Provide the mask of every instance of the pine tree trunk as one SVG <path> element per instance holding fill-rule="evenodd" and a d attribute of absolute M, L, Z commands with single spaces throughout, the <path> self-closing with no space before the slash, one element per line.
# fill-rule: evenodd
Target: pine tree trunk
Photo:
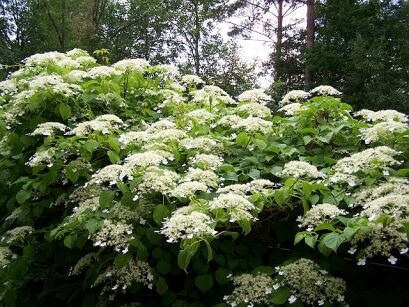
<path fill-rule="evenodd" d="M 284 0 L 278 0 L 277 24 L 277 34 L 275 50 L 275 80 L 279 80 L 281 76 L 282 53 L 282 49 L 283 29 L 283 4 Z"/>
<path fill-rule="evenodd" d="M 314 8 L 315 0 L 307 0 L 307 16 L 306 35 L 307 33 L 306 45 L 307 61 L 305 70 L 304 81 L 305 86 L 306 90 L 309 87 L 313 80 L 313 73 L 309 67 L 308 69 L 308 56 L 312 49 L 314 45 L 315 29 L 315 23 Z"/>

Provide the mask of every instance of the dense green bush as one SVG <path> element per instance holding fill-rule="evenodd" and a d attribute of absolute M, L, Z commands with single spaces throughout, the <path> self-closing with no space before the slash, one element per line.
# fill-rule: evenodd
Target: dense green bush
<path fill-rule="evenodd" d="M 167 65 L 151 66 L 144 60 L 123 60 L 111 66 L 101 66 L 84 51 L 74 50 L 63 54 L 55 52 L 31 56 L 8 80 L 0 82 L 1 124 L 0 172 L 1 196 L 0 298 L 5 306 L 104 305 L 160 306 L 345 305 L 397 306 L 408 304 L 407 281 L 398 282 L 408 268 L 409 198 L 408 172 L 409 134 L 405 115 L 392 110 L 374 112 L 366 110 L 353 114 L 350 106 L 339 101 L 339 92 L 326 85 L 308 92 L 292 91 L 284 97 L 279 107 L 266 108 L 271 98 L 259 90 L 246 91 L 234 100 L 218 87 L 207 85 L 197 76 L 180 76 L 175 68 Z"/>

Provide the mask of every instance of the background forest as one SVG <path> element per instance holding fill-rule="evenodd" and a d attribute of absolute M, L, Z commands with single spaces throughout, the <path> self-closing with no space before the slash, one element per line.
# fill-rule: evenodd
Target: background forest
<path fill-rule="evenodd" d="M 103 48 L 109 50 L 109 61 L 113 62 L 127 58 L 144 58 L 153 64 L 174 63 L 184 72 L 199 75 L 207 82 L 221 87 L 234 96 L 253 87 L 262 76 L 272 76 L 268 91 L 277 103 L 289 89 L 302 88 L 308 90 L 320 84 L 330 84 L 344 93 L 343 100 L 357 108 L 370 107 L 376 109 L 392 108 L 406 112 L 409 108 L 405 100 L 409 86 L 409 1 L 351 0 L 329 0 L 325 1 L 305 0 L 165 0 L 2 0 L 0 3 L 0 61 L 4 69 L 0 70 L 0 76 L 4 79 L 8 72 L 7 65 L 15 65 L 31 54 L 53 50 L 64 51 L 79 48 L 92 52 Z M 269 60 L 259 63 L 248 63 L 242 59 L 238 41 L 255 39 L 253 34 L 265 38 L 265 48 L 270 50 Z M 293 12 L 303 6 L 307 6 L 307 17 L 303 20 L 290 19 Z M 220 24 L 229 24 L 229 40 L 220 31 Z"/>

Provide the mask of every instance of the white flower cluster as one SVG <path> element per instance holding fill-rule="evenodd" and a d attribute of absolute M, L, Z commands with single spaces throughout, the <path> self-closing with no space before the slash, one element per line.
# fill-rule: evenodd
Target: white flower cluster
<path fill-rule="evenodd" d="M 174 79 L 180 75 L 180 73 L 178 67 L 174 65 L 162 64 L 160 65 L 158 65 L 154 66 L 155 71 L 160 73 L 160 76 L 164 78 Z"/>
<path fill-rule="evenodd" d="M 126 148 L 127 145 L 133 143 L 139 143 L 146 142 L 148 139 L 149 134 L 145 131 L 128 131 L 130 132 L 125 132 L 120 135 L 118 139 L 118 141 L 122 144 L 122 148 Z"/>
<path fill-rule="evenodd" d="M 171 192 L 172 196 L 180 198 L 188 198 L 192 197 L 198 192 L 210 192 L 207 185 L 202 182 L 198 181 L 189 181 L 181 183 Z"/>
<path fill-rule="evenodd" d="M 177 129 L 164 129 L 166 130 L 161 130 L 154 133 L 148 136 L 148 140 L 160 140 L 168 142 L 169 141 L 180 141 L 180 140 L 188 138 L 188 135 L 183 130 Z"/>
<path fill-rule="evenodd" d="M 395 110 L 387 110 L 373 111 L 365 109 L 364 109 L 355 113 L 356 116 L 360 116 L 364 118 L 365 120 L 374 122 L 381 121 L 388 121 L 406 122 L 408 121 L 408 117 L 407 115 L 402 113 Z"/>
<path fill-rule="evenodd" d="M 254 102 L 259 103 L 263 105 L 266 105 L 270 100 L 271 102 L 271 97 L 263 92 L 265 91 L 261 89 L 252 89 L 254 90 L 249 90 L 244 92 L 237 97 L 240 102 Z"/>
<path fill-rule="evenodd" d="M 99 246 L 103 247 L 108 246 L 114 247 L 115 251 L 120 252 L 124 254 L 128 252 L 129 242 L 133 237 L 131 236 L 133 231 L 132 225 L 118 222 L 116 223 L 110 220 L 106 219 L 100 229 L 96 233 L 92 235 L 92 239 L 94 242 L 94 246 Z"/>
<path fill-rule="evenodd" d="M 189 168 L 187 172 L 183 178 L 182 177 L 181 182 L 186 182 L 197 181 L 202 183 L 206 185 L 206 186 L 213 187 L 217 186 L 220 180 L 220 179 L 217 175 L 217 174 L 210 170 L 203 170 L 199 168 Z"/>
<path fill-rule="evenodd" d="M 255 304 L 259 304 L 267 306 L 271 304 L 268 299 L 273 289 L 273 281 L 271 277 L 265 274 L 260 273 L 255 275 L 251 274 L 242 274 L 238 276 L 233 277 L 232 279 L 234 287 L 232 294 L 228 295 L 223 298 L 225 302 L 229 304 L 233 307 L 243 303 L 247 306 L 252 306 Z"/>
<path fill-rule="evenodd" d="M 193 166 L 196 166 L 205 169 L 217 169 L 223 162 L 223 158 L 219 156 L 211 154 L 198 154 L 192 158 L 191 159 L 189 163 Z"/>
<path fill-rule="evenodd" d="M 187 149 L 195 149 L 200 151 L 211 152 L 220 151 L 222 148 L 221 144 L 218 144 L 217 141 L 211 138 L 205 137 L 200 137 L 192 138 L 191 137 L 181 140 L 180 144 Z"/>
<path fill-rule="evenodd" d="M 231 126 L 232 129 L 244 130 L 251 133 L 258 132 L 265 134 L 271 133 L 272 129 L 272 122 L 270 121 L 264 120 L 260 118 L 251 116 L 241 120 L 236 124 Z"/>
<path fill-rule="evenodd" d="M 87 71 L 87 77 L 92 79 L 103 78 L 111 77 L 111 76 L 119 74 L 119 72 L 112 67 L 108 66 L 97 66 L 92 68 Z"/>
<path fill-rule="evenodd" d="M 361 190 L 356 191 L 353 195 L 358 205 L 359 204 L 364 204 L 365 202 L 369 202 L 381 197 L 386 196 L 390 194 L 394 194 L 409 195 L 409 182 L 406 178 L 393 177 L 389 177 L 388 181 L 380 183 L 380 184 L 362 188 Z"/>
<path fill-rule="evenodd" d="M 284 96 L 280 102 L 280 105 L 283 106 L 296 103 L 300 104 L 304 102 L 308 99 L 310 95 L 309 93 L 302 90 L 293 90 L 284 95 Z"/>
<path fill-rule="evenodd" d="M 290 161 L 284 165 L 281 175 L 285 176 L 298 178 L 303 177 L 315 178 L 324 177 L 324 174 L 318 170 L 315 166 L 310 164 L 310 163 L 303 161 Z"/>
<path fill-rule="evenodd" d="M 68 81 L 76 83 L 77 82 L 79 82 L 88 77 L 88 75 L 86 71 L 78 70 L 71 70 L 70 72 L 65 75 L 65 77 Z"/>
<path fill-rule="evenodd" d="M 258 219 L 252 215 L 252 210 L 253 212 L 256 208 L 247 198 L 242 195 L 233 193 L 229 192 L 231 193 L 222 194 L 210 201 L 208 206 L 210 210 L 215 211 L 222 209 L 228 216 L 230 222 L 242 221 L 244 220 L 249 221 L 247 220 L 254 221 Z"/>
<path fill-rule="evenodd" d="M 382 170 L 387 171 L 389 167 L 400 164 L 401 163 L 392 157 L 396 156 L 400 153 L 393 149 L 386 146 L 379 146 L 374 148 L 370 148 L 358 153 L 354 154 L 349 157 L 343 158 L 338 161 L 333 168 L 334 168 L 336 174 L 339 173 L 350 175 L 367 170 L 378 168 Z"/>
<path fill-rule="evenodd" d="M 279 112 L 283 112 L 285 115 L 290 116 L 296 115 L 298 113 L 302 111 L 302 105 L 299 103 L 292 103 L 285 105 L 278 110 Z"/>
<path fill-rule="evenodd" d="M 147 151 L 134 154 L 130 155 L 125 159 L 124 168 L 128 170 L 131 174 L 137 167 L 141 167 L 145 168 L 149 166 L 158 166 L 162 164 L 164 165 L 168 164 L 168 161 L 173 161 L 173 155 L 167 151 L 159 150 L 155 150 L 151 151 Z"/>
<path fill-rule="evenodd" d="M 12 252 L 9 248 L 4 246 L 0 246 L 0 268 L 6 268 L 9 263 L 10 263 L 10 259 L 13 257 L 13 253 Z"/>
<path fill-rule="evenodd" d="M 364 249 L 360 253 L 360 258 L 357 265 L 365 265 L 367 258 L 371 258 L 377 256 L 382 256 L 388 259 L 391 264 L 396 264 L 398 260 L 394 255 L 397 250 L 401 254 L 406 254 L 409 250 L 409 242 L 407 234 L 404 229 L 406 224 L 409 223 L 409 195 L 395 194 L 390 194 L 368 202 L 364 206 L 364 210 L 359 213 L 359 216 L 368 220 L 370 224 L 363 230 L 359 230 L 351 239 L 352 248 L 349 253 L 354 253 L 358 247 L 364 245 Z M 380 221 L 377 220 L 382 217 Z"/>
<path fill-rule="evenodd" d="M 105 284 L 101 292 L 101 295 L 118 291 L 126 292 L 124 291 L 134 283 L 139 283 L 146 286 L 150 289 L 153 289 L 154 276 L 151 268 L 147 262 L 130 259 L 128 263 L 124 266 L 119 269 L 114 265 L 107 268 L 106 271 L 99 275 L 95 281 L 93 286 L 97 286 L 103 284 Z M 110 295 L 109 298 L 114 299 L 114 295 Z"/>
<path fill-rule="evenodd" d="M 171 217 L 164 220 L 163 226 L 159 233 L 164 235 L 168 238 L 167 241 L 171 243 L 183 239 L 204 238 L 213 237 L 218 233 L 211 226 L 213 223 L 212 219 L 206 214 L 198 211 L 194 211 L 189 207 L 181 207 L 174 212 Z"/>
<path fill-rule="evenodd" d="M 244 119 L 239 116 L 235 115 L 226 115 L 218 120 L 217 125 L 221 126 L 230 127 L 237 127 L 242 120 Z"/>
<path fill-rule="evenodd" d="M 36 129 L 30 134 L 34 136 L 37 135 L 50 136 L 55 134 L 55 133 L 59 131 L 64 132 L 67 128 L 67 126 L 61 123 L 57 122 L 46 122 L 38 125 Z"/>
<path fill-rule="evenodd" d="M 314 227 L 322 223 L 326 223 L 331 221 L 335 217 L 348 214 L 345 210 L 340 209 L 336 206 L 332 204 L 325 203 L 321 204 L 315 205 L 305 213 L 304 217 L 300 217 L 296 220 L 300 222 L 299 227 L 307 227 L 307 231 L 312 231 Z"/>
<path fill-rule="evenodd" d="M 58 75 L 39 75 L 31 79 L 29 83 L 28 91 L 32 94 L 41 90 L 50 90 L 57 94 L 60 94 L 69 97 L 77 94 L 83 91 L 80 86 L 73 84 L 65 83 L 62 77 Z"/>
<path fill-rule="evenodd" d="M 305 304 L 314 306 L 319 305 L 339 303 L 337 304 L 345 305 L 344 301 L 344 297 L 346 290 L 346 282 L 340 278 L 330 276 L 327 271 L 321 269 L 316 263 L 309 259 L 301 258 L 293 263 L 275 268 L 278 274 L 283 280 L 274 285 L 275 288 L 288 287 L 292 295 L 289 299 L 289 303 L 293 303 L 298 300 Z"/>
<path fill-rule="evenodd" d="M 46 52 L 48 53 L 35 54 L 27 58 L 23 61 L 26 65 L 27 66 L 42 66 L 50 64 L 55 64 L 63 60 L 67 59 L 67 57 L 65 54 L 58 52 Z"/>
<path fill-rule="evenodd" d="M 104 134 L 108 134 L 113 130 L 117 130 L 123 125 L 123 121 L 115 115 L 108 114 L 102 115 L 97 117 L 93 120 L 80 123 L 67 134 L 72 135 L 87 135 L 95 131 L 99 131 Z"/>
<path fill-rule="evenodd" d="M 342 93 L 331 86 L 322 85 L 317 87 L 316 87 L 310 91 L 311 94 L 315 96 L 338 96 L 342 95 Z"/>
<path fill-rule="evenodd" d="M 158 94 L 162 95 L 164 99 L 162 103 L 157 106 L 159 109 L 164 108 L 168 106 L 178 106 L 184 103 L 185 101 L 184 97 L 182 95 L 175 91 L 170 89 L 163 89 L 158 92 Z"/>
<path fill-rule="evenodd" d="M 16 80 L 12 79 L 8 79 L 0 82 L 0 97 L 4 95 L 11 95 L 17 92 L 18 88 L 18 84 L 17 84 Z"/>
<path fill-rule="evenodd" d="M 113 185 L 117 183 L 117 181 L 122 181 L 122 180 L 125 176 L 125 172 L 126 168 L 123 167 L 125 166 L 119 165 L 107 165 L 94 174 L 92 176 L 92 180 L 87 184 L 96 184 L 109 183 L 109 185 Z"/>
<path fill-rule="evenodd" d="M 49 167 L 52 167 L 55 159 L 55 153 L 53 149 L 46 149 L 48 150 L 39 151 L 34 154 L 25 164 L 31 167 L 34 167 L 46 164 L 48 168 Z"/>
<path fill-rule="evenodd" d="M 250 116 L 264 118 L 271 116 L 271 112 L 269 108 L 265 106 L 255 102 L 251 102 L 238 106 L 237 108 L 237 112 L 245 114 L 246 116 Z"/>
<path fill-rule="evenodd" d="M 199 77 L 195 75 L 184 75 L 182 78 L 182 83 L 189 85 L 195 85 L 204 84 L 205 82 Z"/>
<path fill-rule="evenodd" d="M 201 103 L 205 105 L 206 106 L 213 106 L 217 105 L 221 102 L 225 104 L 234 102 L 230 96 L 223 90 L 220 88 L 216 86 L 207 85 L 202 88 L 204 89 L 197 90 L 192 93 L 193 97 L 193 102 Z"/>
<path fill-rule="evenodd" d="M 249 182 L 245 184 L 234 184 L 219 188 L 217 191 L 219 193 L 232 193 L 245 196 L 248 193 L 253 194 L 260 193 L 265 194 L 267 193 L 269 188 L 273 188 L 277 185 L 269 180 L 263 179 L 256 179 L 254 180 Z"/>
<path fill-rule="evenodd" d="M 30 234 L 34 231 L 33 227 L 29 226 L 20 226 L 18 227 L 17 227 L 7 231 L 3 237 L 2 235 L 1 241 L 4 241 L 9 244 L 13 242 L 23 240 L 26 236 Z"/>
<path fill-rule="evenodd" d="M 132 71 L 130 72 L 138 71 L 142 71 L 150 65 L 149 62 L 143 59 L 124 59 L 112 65 L 114 68 L 120 71 Z"/>
<path fill-rule="evenodd" d="M 161 193 L 165 195 L 169 194 L 175 189 L 179 176 L 176 172 L 156 167 L 148 167 L 142 178 L 142 182 L 138 185 L 137 189 L 143 194 L 152 193 Z"/>
<path fill-rule="evenodd" d="M 365 144 L 369 144 L 373 142 L 386 139 L 391 138 L 393 134 L 400 133 L 408 130 L 409 126 L 405 123 L 393 121 L 383 121 L 385 122 L 380 122 L 369 128 L 363 129 L 362 134 L 362 138 L 365 142 Z"/>
<path fill-rule="evenodd" d="M 97 257 L 97 254 L 95 253 L 89 253 L 79 259 L 75 266 L 70 270 L 70 275 L 78 276 L 79 275 L 88 267 L 92 265 L 96 261 Z"/>
<path fill-rule="evenodd" d="M 195 119 L 199 124 L 203 124 L 215 118 L 214 114 L 210 112 L 205 109 L 198 109 L 190 112 L 186 115 L 188 118 Z"/>

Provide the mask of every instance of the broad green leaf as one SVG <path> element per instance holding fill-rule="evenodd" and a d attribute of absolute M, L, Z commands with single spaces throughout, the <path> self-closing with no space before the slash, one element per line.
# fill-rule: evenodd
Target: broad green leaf
<path fill-rule="evenodd" d="M 95 219 L 91 219 L 86 222 L 85 227 L 89 232 L 89 233 L 93 234 L 94 233 L 99 229 L 103 222 L 99 220 Z"/>
<path fill-rule="evenodd" d="M 308 232 L 298 232 L 295 237 L 294 240 L 294 245 L 298 244 L 301 241 L 306 237 L 307 233 Z"/>
<path fill-rule="evenodd" d="M 195 284 L 198 289 L 202 292 L 206 292 L 210 290 L 212 287 L 214 283 L 214 281 L 212 275 L 207 274 L 203 274 L 198 276 L 195 278 Z"/>
<path fill-rule="evenodd" d="M 97 141 L 93 140 L 89 140 L 85 142 L 84 147 L 88 152 L 92 153 L 97 149 L 99 148 L 99 143 Z"/>
<path fill-rule="evenodd" d="M 231 281 L 226 277 L 232 272 L 230 269 L 221 267 L 217 269 L 215 273 L 215 279 L 217 283 L 221 285 L 227 284 Z"/>
<path fill-rule="evenodd" d="M 163 219 L 169 216 L 170 212 L 168 208 L 164 205 L 162 204 L 156 205 L 153 211 L 153 218 L 154 220 L 159 226 L 163 224 L 162 223 Z"/>
<path fill-rule="evenodd" d="M 170 265 L 169 261 L 161 260 L 159 260 L 156 265 L 156 268 L 159 273 L 163 275 L 165 275 L 169 273 L 171 269 L 171 265 Z"/>
<path fill-rule="evenodd" d="M 236 143 L 239 145 L 243 146 L 244 148 L 247 145 L 250 139 L 250 136 L 245 132 L 240 132 L 237 137 L 236 139 Z"/>
<path fill-rule="evenodd" d="M 31 195 L 31 193 L 27 191 L 23 190 L 21 190 L 16 194 L 16 198 L 17 202 L 21 205 L 22 204 L 29 199 L 30 199 Z"/>
<path fill-rule="evenodd" d="M 334 232 L 336 231 L 335 227 L 332 225 L 328 223 L 322 223 L 318 225 L 317 225 L 314 230 L 317 231 L 324 230 L 328 230 Z"/>
<path fill-rule="evenodd" d="M 61 116 L 64 120 L 66 120 L 70 118 L 72 114 L 71 107 L 69 105 L 61 103 L 60 105 L 59 103 L 58 109 Z"/>
<path fill-rule="evenodd" d="M 163 277 L 159 277 L 156 282 L 156 289 L 159 295 L 162 295 L 167 292 L 168 288 L 167 282 L 166 281 Z"/>
<path fill-rule="evenodd" d="M 291 295 L 289 288 L 285 287 L 284 287 L 273 291 L 269 299 L 270 302 L 277 305 L 281 305 L 287 302 L 288 299 Z"/>
<path fill-rule="evenodd" d="M 259 179 L 260 177 L 260 171 L 256 169 L 251 169 L 249 173 L 248 174 L 249 177 L 253 179 Z"/>
<path fill-rule="evenodd" d="M 106 190 L 108 191 L 102 191 L 99 198 L 99 203 L 102 209 L 103 208 L 111 208 L 113 203 L 114 195 L 115 195 L 113 191 L 112 191 Z"/>
<path fill-rule="evenodd" d="M 74 246 L 76 238 L 76 236 L 70 235 L 69 235 L 65 237 L 63 242 L 66 247 L 71 248 Z"/>
<path fill-rule="evenodd" d="M 192 244 L 187 246 L 183 249 L 179 251 L 178 258 L 178 266 L 182 269 L 186 271 L 186 269 L 189 265 L 191 259 L 197 251 L 200 245 L 200 243 L 199 242 L 195 242 Z"/>
<path fill-rule="evenodd" d="M 326 235 L 325 236 L 322 240 L 323 244 L 328 248 L 336 252 L 339 246 L 344 242 L 345 242 L 345 238 L 341 235 L 337 233 L 333 232 Z"/>
<path fill-rule="evenodd" d="M 112 151 L 108 151 L 107 154 L 111 163 L 115 164 L 119 162 L 120 161 L 120 157 L 116 152 Z"/>

